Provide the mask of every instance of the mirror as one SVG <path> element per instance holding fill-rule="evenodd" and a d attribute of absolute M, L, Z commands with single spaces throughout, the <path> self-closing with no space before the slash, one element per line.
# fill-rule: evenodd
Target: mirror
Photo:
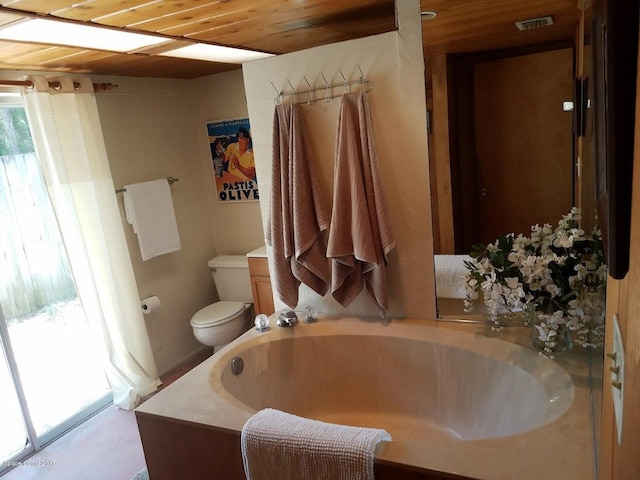
<path fill-rule="evenodd" d="M 464 270 L 456 275 L 458 283 L 465 273 L 462 261 L 475 245 L 492 243 L 501 235 L 509 233 L 530 235 L 531 225 L 548 223 L 554 225 L 576 205 L 574 187 L 574 154 L 575 138 L 573 128 L 574 46 L 565 44 L 503 51 L 497 53 L 454 56 L 447 76 L 454 94 L 449 106 L 455 120 L 450 123 L 449 134 L 450 144 L 451 196 L 453 204 L 453 242 L 441 247 L 440 254 L 449 252 L 455 255 L 438 255 L 436 280 L 439 292 L 438 310 L 442 315 L 460 314 L 461 307 L 452 308 L 450 298 L 464 297 L 464 287 L 458 292 L 450 290 L 449 273 L 458 266 Z M 473 312 L 483 314 L 482 306 L 478 305 Z"/>
<path fill-rule="evenodd" d="M 475 73 L 475 62 L 509 63 L 518 49 L 503 50 L 518 44 L 504 30 L 499 33 L 489 25 L 479 25 L 471 21 L 479 30 L 472 39 L 467 38 L 465 45 L 483 44 L 491 36 L 497 42 L 482 50 L 493 53 L 481 54 L 463 54 L 474 47 L 435 52 L 430 56 L 427 44 L 430 26 L 423 24 L 428 71 L 433 73 L 429 79 L 432 94 L 427 100 L 431 129 L 429 133 L 429 151 L 432 185 L 435 252 L 442 254 L 467 253 L 470 244 L 477 240 L 479 214 L 468 218 L 461 224 L 454 210 L 467 207 L 461 201 L 476 203 L 492 193 L 492 189 L 481 183 L 477 186 L 474 176 L 480 179 L 480 174 L 470 168 L 465 172 L 460 172 L 460 161 L 450 162 L 450 158 L 476 155 L 476 111 L 460 109 L 459 104 L 478 105 L 485 110 L 495 108 L 502 109 L 503 105 L 496 102 L 486 102 L 487 98 L 470 101 L 475 83 L 467 78 Z M 520 48 L 520 56 L 535 55 L 542 52 L 570 48 L 574 53 L 575 70 L 571 76 L 572 90 L 565 86 L 564 94 L 575 102 L 576 108 L 571 116 L 571 129 L 567 132 L 572 151 L 570 155 L 571 186 L 562 192 L 571 194 L 571 204 L 583 209 L 582 228 L 588 232 L 596 225 L 596 198 L 602 197 L 602 163 L 596 159 L 598 142 L 602 145 L 604 123 L 594 120 L 595 109 L 599 109 L 595 86 L 604 63 L 594 50 L 598 48 L 596 8 L 619 6 L 628 4 L 603 0 L 578 0 L 577 5 L 580 22 L 552 41 L 533 42 L 539 47 Z M 455 256 L 439 255 L 436 259 L 436 266 L 449 273 L 437 283 L 437 290 L 449 296 L 438 295 L 437 304 L 440 319 L 486 321 L 483 305 L 476 306 L 474 314 L 464 314 L 462 300 L 448 297 L 456 295 L 456 279 L 467 273 Z M 595 455 L 598 459 L 601 434 L 602 382 L 604 371 L 603 348 L 589 349 L 589 360 L 592 395 Z M 509 17 L 499 0 L 489 0 L 482 8 L 494 8 L 493 17 Z M 496 177 L 512 186 L 518 184 L 523 175 L 523 171 L 516 171 L 516 177 L 505 178 L 501 170 Z M 637 27 L 637 3 L 633 2 L 635 11 L 617 18 L 627 17 Z M 438 0 L 422 0 L 421 4 L 435 10 Z M 626 48 L 616 50 L 634 59 L 638 52 L 629 53 Z M 450 38 L 457 38 L 455 26 L 448 25 Z M 521 227 L 514 227 L 501 226 L 501 233 L 507 233 Z M 572 9 L 575 17 L 576 2 L 566 2 L 566 9 Z M 523 81 L 516 86 L 527 92 L 531 87 Z M 600 228 L 607 227 L 605 217 L 600 215 Z M 469 189 L 476 195 L 475 199 L 460 194 L 468 194 Z M 526 120 L 522 124 L 533 129 L 533 123 Z M 532 5 L 536 2 L 523 2 L 521 6 Z M 458 139 L 450 133 L 458 129 Z M 628 74 L 617 76 L 628 80 Z M 555 224 L 558 218 L 546 220 Z M 462 0 L 465 9 L 471 7 Z M 635 103 L 626 101 L 632 109 Z M 637 45 L 637 40 L 626 45 Z M 620 35 L 629 34 L 629 28 Z M 517 189 L 513 195 L 520 196 Z M 566 10 L 566 19 L 571 12 Z M 596 19 L 592 26 L 592 15 Z M 565 153 L 562 161 L 567 162 Z"/>
<path fill-rule="evenodd" d="M 464 312 L 462 299 L 466 296 L 462 279 L 467 271 L 463 263 L 473 244 L 494 242 L 499 235 L 510 233 L 529 235 L 531 225 L 548 223 L 554 225 L 575 206 L 583 208 L 583 226 L 590 229 L 595 222 L 595 209 L 592 192 L 596 187 L 590 161 L 584 169 L 582 141 L 577 128 L 581 123 L 573 106 L 577 86 L 583 86 L 576 79 L 583 68 L 583 48 L 575 46 L 576 30 L 580 25 L 574 25 L 572 35 L 568 29 L 564 39 L 523 46 L 504 45 L 491 50 L 471 53 L 459 52 L 435 56 L 426 62 L 431 64 L 433 96 L 428 103 L 433 127 L 429 137 L 434 203 L 434 222 L 437 305 L 439 319 L 486 320 L 486 310 L 480 299 L 471 313 Z"/>

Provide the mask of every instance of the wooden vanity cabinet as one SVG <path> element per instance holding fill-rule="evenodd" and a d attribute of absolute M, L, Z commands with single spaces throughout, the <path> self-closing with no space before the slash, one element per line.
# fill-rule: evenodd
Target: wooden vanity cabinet
<path fill-rule="evenodd" d="M 268 265 L 268 259 L 263 257 L 248 257 L 250 277 L 252 288 L 255 314 L 261 314 L 272 315 L 275 311 L 270 276 Z"/>

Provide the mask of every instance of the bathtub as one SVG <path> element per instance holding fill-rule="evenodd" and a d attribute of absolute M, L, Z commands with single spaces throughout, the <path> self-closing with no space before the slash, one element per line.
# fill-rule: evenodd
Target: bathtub
<path fill-rule="evenodd" d="M 184 476 L 186 467 L 193 478 L 243 479 L 238 436 L 246 420 L 258 410 L 269 407 L 310 418 L 337 423 L 387 429 L 393 441 L 380 444 L 376 454 L 376 479 L 433 479 L 444 478 L 509 479 L 594 479 L 588 391 L 584 384 L 586 354 L 565 354 L 561 364 L 541 357 L 535 351 L 513 342 L 491 337 L 487 327 L 407 320 L 382 321 L 343 317 L 289 328 L 274 328 L 264 334 L 251 330 L 189 373 L 141 405 L 135 410 L 152 480 Z M 196 468 L 192 453 L 187 466 L 178 471 L 175 451 L 200 434 L 209 446 L 206 457 Z M 241 373 L 231 371 L 240 360 L 243 365 Z M 223 451 L 216 460 L 210 452 Z"/>

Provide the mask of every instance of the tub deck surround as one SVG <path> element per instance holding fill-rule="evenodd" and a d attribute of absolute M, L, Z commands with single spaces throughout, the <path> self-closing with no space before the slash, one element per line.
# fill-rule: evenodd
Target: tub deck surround
<path fill-rule="evenodd" d="M 317 324 L 300 324 L 293 328 L 274 328 L 265 334 L 251 330 L 135 409 L 150 471 L 154 480 L 154 459 L 162 458 L 161 450 L 175 461 L 171 438 L 161 439 L 163 428 L 148 428 L 153 423 L 193 431 L 209 432 L 227 449 L 223 462 L 235 472 L 242 472 L 239 435 L 246 420 L 260 408 L 271 407 L 319 420 L 387 429 L 394 441 L 381 443 L 376 454 L 376 479 L 404 479 L 471 478 L 483 480 L 572 479 L 588 480 L 595 479 L 588 361 L 586 352 L 578 350 L 557 355 L 555 362 L 541 357 L 534 351 L 516 344 L 528 345 L 529 330 L 517 326 L 495 335 L 487 326 L 429 321 L 401 320 L 387 321 L 352 318 L 322 319 Z M 237 355 L 244 357 L 245 369 L 238 377 L 230 372 L 230 360 Z M 217 470 L 211 459 L 203 458 L 199 468 Z M 155 465 L 159 480 L 165 466 Z M 213 453 L 219 446 L 207 446 Z"/>

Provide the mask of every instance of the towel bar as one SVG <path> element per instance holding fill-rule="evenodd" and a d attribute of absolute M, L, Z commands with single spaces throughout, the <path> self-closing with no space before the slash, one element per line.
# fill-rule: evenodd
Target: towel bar
<path fill-rule="evenodd" d="M 166 179 L 169 184 L 173 184 L 175 182 L 179 181 L 179 179 L 170 176 L 166 178 Z M 115 193 L 122 193 L 126 191 L 126 188 L 115 189 Z"/>

